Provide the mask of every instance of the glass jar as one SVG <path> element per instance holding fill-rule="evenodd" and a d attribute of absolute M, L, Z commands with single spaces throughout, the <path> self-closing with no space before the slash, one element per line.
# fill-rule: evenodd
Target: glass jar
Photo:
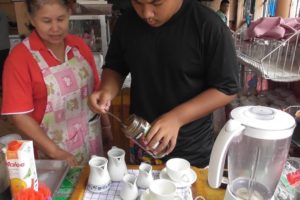
<path fill-rule="evenodd" d="M 151 127 L 151 126 L 147 121 L 140 117 L 134 114 L 133 114 L 129 116 L 129 117 L 125 122 L 121 129 L 126 136 L 146 152 L 154 158 L 161 158 L 165 156 L 167 148 L 165 148 L 162 152 L 158 154 L 154 154 L 152 151 L 148 150 L 147 149 L 145 144 L 144 143 L 146 137 Z M 153 146 L 154 149 L 158 147 L 159 146 L 159 142 Z"/>

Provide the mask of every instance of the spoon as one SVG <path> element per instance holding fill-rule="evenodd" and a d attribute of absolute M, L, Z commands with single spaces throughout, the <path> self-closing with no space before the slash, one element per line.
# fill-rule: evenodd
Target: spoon
<path fill-rule="evenodd" d="M 127 127 L 123 121 L 118 117 L 112 113 L 108 111 L 107 112 L 108 116 L 109 115 L 119 122 L 123 127 Z"/>
<path fill-rule="evenodd" d="M 118 117 L 112 113 L 108 111 L 107 110 L 107 114 L 114 118 L 116 120 L 125 128 L 127 127 L 123 121 Z M 94 120 L 98 117 L 100 116 L 100 114 L 96 114 L 87 122 L 90 122 Z"/>

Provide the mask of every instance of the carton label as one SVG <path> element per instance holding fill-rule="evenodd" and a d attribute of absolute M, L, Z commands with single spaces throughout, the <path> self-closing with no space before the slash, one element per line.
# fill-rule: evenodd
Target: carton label
<path fill-rule="evenodd" d="M 32 187 L 33 189 L 37 191 L 38 189 L 38 182 L 35 162 L 34 158 L 33 145 L 32 141 L 18 140 L 16 141 L 21 144 L 20 145 L 17 149 L 11 150 L 8 145 L 8 147 L 6 151 L 6 164 L 7 166 L 10 179 L 10 183 L 11 191 L 13 195 L 14 196 L 23 189 Z"/>

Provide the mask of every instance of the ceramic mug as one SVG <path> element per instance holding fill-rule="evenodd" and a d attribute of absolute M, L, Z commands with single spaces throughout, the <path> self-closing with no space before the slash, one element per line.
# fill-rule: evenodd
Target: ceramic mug
<path fill-rule="evenodd" d="M 186 160 L 181 158 L 173 158 L 169 160 L 168 160 L 166 164 L 166 170 L 169 177 L 173 180 L 177 182 L 189 182 L 190 180 L 189 176 L 191 168 L 189 161 Z"/>
<path fill-rule="evenodd" d="M 149 188 L 149 194 L 150 200 L 182 200 L 182 199 L 176 192 L 176 185 L 171 181 L 163 179 L 155 179 L 151 184 Z"/>

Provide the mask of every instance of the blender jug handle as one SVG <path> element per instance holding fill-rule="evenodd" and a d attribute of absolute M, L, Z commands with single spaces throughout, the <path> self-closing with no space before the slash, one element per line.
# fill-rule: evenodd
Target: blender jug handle
<path fill-rule="evenodd" d="M 217 188 L 221 185 L 221 181 L 223 173 L 224 167 L 225 158 L 227 153 L 228 148 L 233 138 L 241 134 L 242 132 L 245 128 L 240 122 L 233 119 L 230 119 L 224 126 L 220 132 L 214 144 L 210 158 L 209 166 L 208 171 L 208 182 L 211 188 Z"/>

